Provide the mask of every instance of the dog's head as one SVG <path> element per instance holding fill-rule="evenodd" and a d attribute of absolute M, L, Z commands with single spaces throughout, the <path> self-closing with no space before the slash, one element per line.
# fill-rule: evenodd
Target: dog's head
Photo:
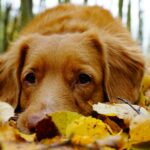
<path fill-rule="evenodd" d="M 38 121 L 46 114 L 56 111 L 65 110 L 76 111 L 85 114 L 89 114 L 92 112 L 91 103 L 96 103 L 99 101 L 111 100 L 119 96 L 133 101 L 137 100 L 143 73 L 144 64 L 141 55 L 136 46 L 130 46 L 118 40 L 105 35 L 106 36 L 99 36 L 94 33 L 76 33 L 70 34 L 45 36 L 36 34 L 29 35 L 21 38 L 16 42 L 12 44 L 8 52 L 2 55 L 0 61 L 0 96 L 1 100 L 7 101 L 16 108 L 22 111 L 18 121 L 18 127 L 22 130 L 26 132 L 33 129 Z"/>

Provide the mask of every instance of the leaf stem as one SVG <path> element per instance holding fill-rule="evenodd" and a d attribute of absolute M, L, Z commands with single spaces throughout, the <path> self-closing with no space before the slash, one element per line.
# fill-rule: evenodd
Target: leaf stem
<path fill-rule="evenodd" d="M 129 105 L 136 113 L 140 115 L 140 109 L 137 110 L 137 109 L 133 107 L 133 106 L 128 100 L 118 97 L 117 98 L 117 99 Z"/>

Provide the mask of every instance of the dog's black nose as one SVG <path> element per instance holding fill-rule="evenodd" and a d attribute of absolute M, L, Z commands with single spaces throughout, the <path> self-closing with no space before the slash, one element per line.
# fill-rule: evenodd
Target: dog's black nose
<path fill-rule="evenodd" d="M 27 122 L 28 126 L 28 131 L 29 129 L 30 133 L 34 133 L 36 129 L 36 127 L 39 121 L 40 122 L 43 118 L 43 117 L 39 115 L 34 115 L 29 117 Z"/>

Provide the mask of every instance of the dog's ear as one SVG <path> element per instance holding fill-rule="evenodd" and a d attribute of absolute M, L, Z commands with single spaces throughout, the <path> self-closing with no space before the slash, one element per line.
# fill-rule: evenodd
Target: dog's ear
<path fill-rule="evenodd" d="M 102 63 L 103 61 L 102 66 L 104 74 L 104 86 L 106 94 L 110 101 L 112 100 L 112 101 L 118 97 L 124 98 L 130 100 L 131 102 L 135 102 L 138 98 L 142 79 L 143 78 L 144 68 L 144 60 L 141 53 L 139 48 L 136 43 L 134 43 L 130 37 L 127 37 L 127 39 L 120 39 L 122 38 L 116 36 L 116 38 L 113 36 L 104 34 L 102 35 L 90 35 L 91 40 L 94 44 L 96 49 L 99 49 L 101 57 Z"/>
<path fill-rule="evenodd" d="M 107 61 L 108 71 L 107 69 L 106 74 L 105 87 L 107 92 L 110 99 L 111 100 L 115 99 L 118 97 L 124 98 L 132 102 L 136 102 L 137 101 L 139 97 L 139 93 L 144 72 L 144 60 L 141 53 L 139 48 L 136 43 L 133 42 L 132 39 L 122 39 L 118 37 L 114 38 L 110 37 L 106 37 L 105 42 L 104 40 L 105 46 L 105 48 L 107 52 Z"/>
<path fill-rule="evenodd" d="M 20 91 L 20 74 L 24 63 L 28 48 L 28 46 L 26 38 L 19 38 L 21 39 L 17 41 L 11 45 L 8 51 L 0 56 L 0 101 L 5 101 L 9 103 L 15 108 L 17 107 Z"/>

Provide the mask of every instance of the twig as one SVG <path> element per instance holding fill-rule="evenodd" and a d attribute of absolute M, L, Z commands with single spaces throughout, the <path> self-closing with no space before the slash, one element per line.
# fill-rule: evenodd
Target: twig
<path fill-rule="evenodd" d="M 117 98 L 117 99 L 122 101 L 123 102 L 127 104 L 138 114 L 140 114 L 140 109 L 137 110 L 137 109 L 133 107 L 133 106 L 128 100 L 118 97 Z"/>

